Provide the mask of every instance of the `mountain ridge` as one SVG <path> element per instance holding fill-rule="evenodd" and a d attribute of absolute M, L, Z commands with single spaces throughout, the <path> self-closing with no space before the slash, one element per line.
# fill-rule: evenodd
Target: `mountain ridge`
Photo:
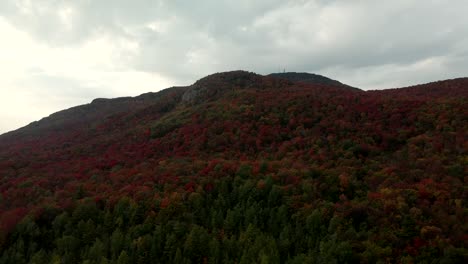
<path fill-rule="evenodd" d="M 198 80 L 193 84 L 188 86 L 170 87 L 157 92 L 148 92 L 135 97 L 101 98 L 93 99 L 91 103 L 72 107 L 59 111 L 16 130 L 10 131 L 5 133 L 0 136 L 14 133 L 18 130 L 27 130 L 32 127 L 40 127 L 40 124 L 52 118 L 59 118 L 65 114 L 77 115 L 82 118 L 82 121 L 88 120 L 89 116 L 93 117 L 99 111 L 105 115 L 115 114 L 127 111 L 131 108 L 143 108 L 149 106 L 160 96 L 175 91 L 186 90 L 182 96 L 182 101 L 186 103 L 193 104 L 208 99 L 207 97 L 214 97 L 225 92 L 221 92 L 217 87 L 228 85 L 228 90 L 232 90 L 234 87 L 246 89 L 250 85 L 256 85 L 249 88 L 260 88 L 264 83 L 265 79 L 272 75 L 263 76 L 252 72 L 239 70 L 235 71 L 217 73 L 209 75 Z M 342 84 L 329 78 L 322 77 L 332 82 L 326 84 L 332 86 L 342 86 Z M 291 86 L 293 83 L 286 83 L 283 81 L 277 80 L 279 86 Z M 321 81 L 315 84 L 324 84 Z M 275 82 L 269 79 L 270 83 Z M 283 80 L 288 78 L 279 78 Z M 309 84 L 314 84 L 310 81 Z M 111 104 L 115 105 L 112 108 Z"/>
<path fill-rule="evenodd" d="M 422 96 L 428 93 L 427 88 L 436 89 L 433 95 L 443 96 L 448 95 L 456 96 L 460 94 L 459 90 L 446 93 L 450 90 L 440 89 L 440 85 L 444 85 L 448 83 L 448 87 L 453 82 L 468 82 L 468 77 L 443 80 L 398 88 L 392 88 L 381 90 L 372 90 L 364 91 L 321 75 L 303 72 L 272 73 L 263 76 L 252 72 L 239 70 L 237 71 L 224 72 L 212 74 L 198 80 L 193 84 L 188 86 L 170 87 L 157 92 L 149 92 L 133 97 L 128 96 L 115 98 L 97 98 L 92 100 L 89 104 L 79 105 L 53 113 L 49 116 L 33 122 L 23 127 L 0 134 L 0 138 L 5 135 L 17 133 L 18 130 L 27 130 L 30 128 L 38 127 L 39 123 L 61 115 L 69 113 L 75 109 L 82 118 L 87 121 L 87 116 L 83 114 L 83 110 L 88 116 L 90 112 L 102 111 L 106 115 L 114 114 L 127 111 L 132 107 L 144 108 L 152 104 L 153 100 L 158 97 L 176 90 L 180 91 L 185 90 L 182 95 L 182 102 L 193 104 L 204 100 L 202 95 L 212 97 L 218 92 L 214 89 L 210 93 L 201 87 L 208 86 L 220 85 L 220 79 L 228 83 L 236 78 L 247 80 L 246 77 L 252 78 L 250 85 L 260 81 L 263 77 L 287 80 L 293 83 L 281 83 L 278 85 L 290 86 L 294 83 L 304 83 L 314 85 L 327 85 L 333 87 L 340 87 L 356 91 L 371 93 L 378 93 L 387 94 L 393 92 L 400 94 L 407 93 L 408 90 L 413 90 Z M 249 85 L 243 82 L 231 85 L 230 90 L 235 86 L 245 88 Z M 115 106 L 108 107 L 111 103 Z M 263 84 L 257 84 L 257 88 Z"/>

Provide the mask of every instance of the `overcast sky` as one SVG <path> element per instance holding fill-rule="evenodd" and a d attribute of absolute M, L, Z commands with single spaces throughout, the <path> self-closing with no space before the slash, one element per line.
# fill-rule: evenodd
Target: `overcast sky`
<path fill-rule="evenodd" d="M 464 0 L 314 0 L 226 0 L 199 0 L 195 1 L 165 0 L 0 0 L 0 133 L 21 127 L 59 110 L 86 103 L 97 97 L 133 96 L 175 85 L 187 85 L 210 73 L 231 70 L 242 69 L 264 74 L 283 70 L 318 73 L 364 89 L 378 89 L 396 87 L 464 76 L 468 76 L 468 1 Z"/>

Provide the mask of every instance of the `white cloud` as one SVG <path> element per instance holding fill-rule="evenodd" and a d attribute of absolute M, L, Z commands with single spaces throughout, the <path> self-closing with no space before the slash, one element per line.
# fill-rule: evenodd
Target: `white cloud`
<path fill-rule="evenodd" d="M 0 95 L 0 133 L 23 126 L 59 110 L 73 106 L 86 103 L 97 97 L 111 97 L 135 95 L 150 91 L 155 91 L 170 86 L 171 81 L 156 74 L 147 72 L 140 72 L 128 67 L 125 62 L 138 51 L 137 43 L 105 35 L 87 40 L 82 45 L 75 47 L 62 46 L 58 47 L 50 47 L 46 43 L 37 41 L 26 33 L 17 29 L 0 16 L 0 33 L 6 37 L 0 44 L 0 72 Z"/>

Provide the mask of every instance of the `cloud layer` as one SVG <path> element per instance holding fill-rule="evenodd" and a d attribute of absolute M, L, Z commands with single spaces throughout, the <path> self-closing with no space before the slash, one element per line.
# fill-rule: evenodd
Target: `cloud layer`
<path fill-rule="evenodd" d="M 367 89 L 381 89 L 462 76 L 468 72 L 468 18 L 465 14 L 468 4 L 465 0 L 444 1 L 440 0 L 421 1 L 411 0 L 377 1 L 373 0 L 333 1 L 317 0 L 268 1 L 230 0 L 181 1 L 123 0 L 2 0 L 0 4 L 0 32 L 6 41 L 0 42 L 1 69 L 3 74 L 0 78 L 0 133 L 17 127 L 66 107 L 89 102 L 92 98 L 134 95 L 148 91 L 154 91 L 176 84 L 188 84 L 209 73 L 237 69 L 243 69 L 265 74 L 282 70 L 321 73 L 351 85 Z"/>

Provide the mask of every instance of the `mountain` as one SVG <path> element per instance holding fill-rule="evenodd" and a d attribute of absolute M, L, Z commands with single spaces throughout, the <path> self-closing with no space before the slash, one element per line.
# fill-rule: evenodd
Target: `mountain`
<path fill-rule="evenodd" d="M 327 77 L 320 75 L 302 72 L 303 73 L 291 72 L 286 72 L 282 73 L 274 73 L 267 75 L 273 77 L 285 79 L 289 80 L 293 82 L 302 82 L 312 84 L 320 84 L 333 86 L 359 90 L 359 89 L 350 86 L 342 83 L 336 80 L 331 79 Z"/>
<path fill-rule="evenodd" d="M 417 263 L 421 262 L 462 263 L 468 256 L 466 248 L 467 228 L 466 197 L 468 109 L 468 78 L 449 80 L 410 87 L 377 91 L 363 91 L 317 75 L 290 73 L 262 76 L 245 70 L 212 74 L 186 87 L 175 87 L 134 97 L 95 100 L 91 103 L 59 112 L 18 130 L 0 136 L 0 263 L 107 263 L 258 263 L 388 263 Z"/>

